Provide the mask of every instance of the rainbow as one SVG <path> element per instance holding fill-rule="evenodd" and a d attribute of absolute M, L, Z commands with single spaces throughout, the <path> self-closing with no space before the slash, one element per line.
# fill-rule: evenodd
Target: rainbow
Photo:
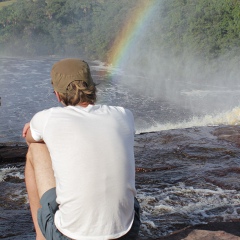
<path fill-rule="evenodd" d="M 133 12 L 131 12 L 129 16 L 126 20 L 121 31 L 119 33 L 115 39 L 111 48 L 110 49 L 108 57 L 108 61 L 114 69 L 115 68 L 122 68 L 126 59 L 125 58 L 127 54 L 128 51 L 130 50 L 134 43 L 137 37 L 144 32 L 144 28 L 149 20 L 157 0 L 141 0 L 135 8 Z"/>

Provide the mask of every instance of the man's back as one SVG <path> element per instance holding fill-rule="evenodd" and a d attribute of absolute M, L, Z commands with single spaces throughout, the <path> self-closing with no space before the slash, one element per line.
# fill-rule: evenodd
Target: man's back
<path fill-rule="evenodd" d="M 42 138 L 48 147 L 51 157 L 56 181 L 57 201 L 60 205 L 55 217 L 55 223 L 58 229 L 64 234 L 74 239 L 109 239 L 118 237 L 129 231 L 134 217 L 134 196 L 136 195 L 135 184 L 135 170 L 133 149 L 134 135 L 134 121 L 131 112 L 120 107 L 113 107 L 97 105 L 89 105 L 85 108 L 78 106 L 70 106 L 62 108 L 53 108 L 36 114 L 31 123 L 32 134 L 35 139 Z"/>
<path fill-rule="evenodd" d="M 135 181 L 134 140 L 134 122 L 132 113 L 124 108 L 95 105 L 96 99 L 96 85 L 92 78 L 89 65 L 81 59 L 68 58 L 56 62 L 51 69 L 51 81 L 57 101 L 62 103 L 65 107 L 53 108 L 39 112 L 24 126 L 22 134 L 29 146 L 26 160 L 25 177 L 31 212 L 36 232 L 36 240 L 74 239 L 78 240 L 85 239 L 93 240 L 126 239 L 137 240 L 140 224 L 139 204 L 136 198 Z"/>

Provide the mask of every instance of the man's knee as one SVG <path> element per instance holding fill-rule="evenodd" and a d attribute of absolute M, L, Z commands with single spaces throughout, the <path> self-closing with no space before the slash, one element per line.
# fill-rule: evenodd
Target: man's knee
<path fill-rule="evenodd" d="M 35 164 L 33 163 L 39 159 L 37 158 L 49 158 L 49 154 L 48 150 L 46 146 L 46 144 L 42 143 L 31 143 L 30 145 L 29 143 L 28 152 L 27 150 L 26 160 L 32 164 L 33 165 Z"/>
<path fill-rule="evenodd" d="M 32 162 L 32 156 L 31 143 L 28 148 L 28 150 L 26 156 L 26 161 L 28 162 Z"/>

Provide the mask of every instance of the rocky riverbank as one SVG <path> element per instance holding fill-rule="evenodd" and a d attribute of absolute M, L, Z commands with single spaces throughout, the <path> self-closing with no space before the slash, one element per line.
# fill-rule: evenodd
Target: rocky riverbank
<path fill-rule="evenodd" d="M 136 173 L 136 178 L 137 188 L 141 191 L 142 186 L 148 184 L 154 188 L 166 188 L 166 185 L 172 183 L 176 185 L 180 181 L 190 185 L 199 188 L 200 180 L 204 178 L 204 183 L 214 184 L 223 189 L 235 190 L 239 191 L 240 189 L 238 180 L 240 176 L 239 165 L 234 166 L 238 161 L 240 154 L 239 146 L 240 140 L 240 126 L 221 126 L 223 127 L 198 128 L 181 130 L 165 131 L 157 133 L 149 133 L 137 135 L 135 139 Z M 16 178 L 15 175 L 8 175 L 0 184 L 0 239 L 10 240 L 17 239 L 24 239 L 29 240 L 34 239 L 34 232 L 28 204 L 25 201 L 26 191 L 23 178 Z M 214 217 L 208 224 L 189 224 L 183 221 L 178 214 L 169 214 L 165 221 L 160 214 L 156 215 L 153 208 L 152 212 L 154 221 L 159 223 L 160 228 L 170 225 L 175 221 L 173 232 L 165 236 L 158 234 L 159 238 L 155 237 L 158 231 L 152 227 L 153 237 L 149 234 L 145 235 L 143 230 L 139 240 L 148 240 L 152 239 L 167 240 L 240 240 L 240 220 L 237 216 L 228 221 L 221 217 Z M 8 168 L 14 164 L 23 170 L 27 147 L 24 143 L 12 144 L 0 144 L 0 167 Z M 187 175 L 193 171 L 196 166 L 200 172 L 196 179 Z M 209 212 L 220 211 L 226 211 L 223 205 L 220 210 L 216 209 L 208 210 Z M 155 204 L 158 199 L 153 196 L 151 204 Z M 146 227 L 148 223 L 143 218 L 143 226 Z M 240 209 L 237 205 L 235 212 L 240 213 Z M 14 192 L 16 182 L 18 185 L 18 190 Z M 143 206 L 143 197 L 140 202 Z M 183 169 L 187 171 L 182 175 Z M 161 158 L 161 163 L 156 160 Z M 148 204 L 148 208 L 153 207 Z"/>
<path fill-rule="evenodd" d="M 221 222 L 211 223 L 194 226 L 190 226 L 180 230 L 172 233 L 171 235 L 164 237 L 158 238 L 158 240 L 240 240 L 240 223 L 238 219 L 237 222 Z"/>

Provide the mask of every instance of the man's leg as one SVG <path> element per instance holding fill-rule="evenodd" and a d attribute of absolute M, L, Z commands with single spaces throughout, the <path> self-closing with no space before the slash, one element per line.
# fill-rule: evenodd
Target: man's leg
<path fill-rule="evenodd" d="M 28 195 L 32 216 L 36 232 L 36 240 L 43 240 L 45 239 L 40 230 L 37 219 L 37 212 L 40 207 L 41 209 L 40 199 L 45 192 L 52 188 L 56 186 L 53 172 L 52 168 L 52 164 L 48 149 L 45 144 L 41 143 L 31 143 L 28 150 L 25 171 L 25 179 Z"/>

